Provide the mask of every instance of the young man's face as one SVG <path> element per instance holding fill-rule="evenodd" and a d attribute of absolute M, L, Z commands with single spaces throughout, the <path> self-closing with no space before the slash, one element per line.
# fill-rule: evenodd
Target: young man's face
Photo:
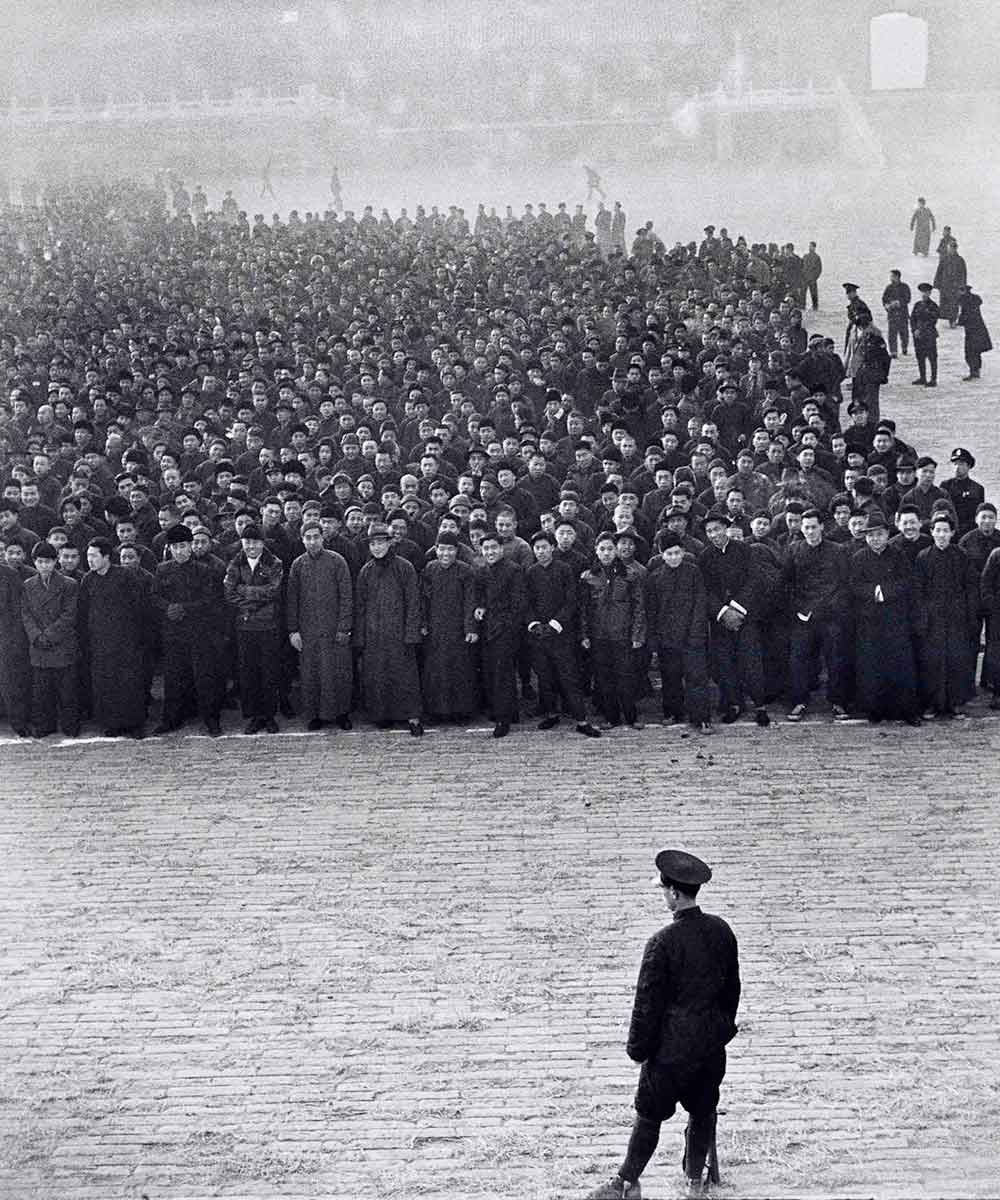
<path fill-rule="evenodd" d="M 603 567 L 608 567 L 615 561 L 617 554 L 614 541 L 608 538 L 604 538 L 597 542 L 596 549 L 596 557 Z"/>

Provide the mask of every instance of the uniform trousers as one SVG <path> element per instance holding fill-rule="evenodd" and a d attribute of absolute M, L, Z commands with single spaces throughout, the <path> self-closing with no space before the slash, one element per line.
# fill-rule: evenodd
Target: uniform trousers
<path fill-rule="evenodd" d="M 792 706 L 807 705 L 816 675 L 816 670 L 820 657 L 826 667 L 827 679 L 827 695 L 830 702 L 845 708 L 849 699 L 845 676 L 845 657 L 847 650 L 844 626 L 839 620 L 811 618 L 807 623 L 794 616 L 791 626 L 790 672 L 791 676 L 790 697 Z"/>
<path fill-rule="evenodd" d="M 925 382 L 928 378 L 928 367 L 930 371 L 929 382 L 937 382 L 938 362 L 937 343 L 936 338 L 925 342 L 914 339 L 914 352 L 916 357 L 919 378 Z"/>
<path fill-rule="evenodd" d="M 678 1102 L 689 1114 L 685 1169 L 689 1179 L 701 1178 L 711 1143 L 720 1088 L 726 1069 L 726 1052 L 720 1050 L 694 1063 L 666 1064 L 643 1063 L 635 1098 L 636 1117 L 625 1159 L 618 1173 L 620 1178 L 632 1182 L 637 1181 L 655 1151 L 662 1123 L 674 1115 Z"/>

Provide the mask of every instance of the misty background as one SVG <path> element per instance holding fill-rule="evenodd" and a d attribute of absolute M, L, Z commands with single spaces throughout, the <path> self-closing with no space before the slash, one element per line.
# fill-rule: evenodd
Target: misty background
<path fill-rule="evenodd" d="M 205 187 L 213 208 L 229 188 L 248 214 L 329 209 L 331 168 L 338 166 L 346 209 L 461 204 L 471 217 L 477 207 L 585 201 L 584 162 L 600 171 L 610 200 L 621 199 L 629 215 L 629 231 L 649 217 L 667 242 L 695 237 L 706 220 L 763 240 L 820 240 L 845 271 L 878 230 L 905 228 L 917 193 L 985 253 L 1000 232 L 1000 169 L 994 163 L 1000 112 L 1000 40 L 994 0 L 925 0 L 897 10 L 883 0 L 772 0 L 639 0 L 618 7 L 587 0 L 507 0 L 502 4 L 417 0 L 250 0 L 35 2 L 6 8 L 0 52 L 0 167 L 15 202 L 25 180 L 57 182 L 88 174 L 149 176 L 158 169 Z M 261 196 L 265 175 L 275 194 Z"/>

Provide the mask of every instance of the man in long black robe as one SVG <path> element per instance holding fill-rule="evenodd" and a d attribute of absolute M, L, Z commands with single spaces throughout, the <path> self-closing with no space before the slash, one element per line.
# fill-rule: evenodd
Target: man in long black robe
<path fill-rule="evenodd" d="M 920 723 L 912 622 L 911 572 L 905 555 L 888 545 L 889 533 L 884 517 L 877 513 L 871 513 L 865 535 L 866 546 L 850 557 L 848 581 L 853 601 L 855 638 L 855 706 L 875 724 L 885 718 L 900 717 L 914 725 Z"/>
<path fill-rule="evenodd" d="M 420 685 L 415 651 L 420 642 L 420 601 L 417 574 L 411 563 L 396 554 L 391 545 L 388 527 L 374 523 L 369 532 L 369 549 L 372 556 L 359 571 L 355 599 L 354 644 L 362 650 L 361 679 L 363 704 L 371 719 L 382 728 L 398 721 L 407 721 L 413 736 L 422 736 Z"/>
<path fill-rule="evenodd" d="M 437 537 L 436 560 L 427 564 L 420 578 L 423 644 L 423 698 L 425 711 L 436 718 L 451 719 L 470 716 L 478 706 L 477 687 L 471 650 L 479 637 L 474 614 L 476 607 L 476 587 L 473 567 L 457 560 L 458 546 L 457 534 L 442 531 Z"/>
<path fill-rule="evenodd" d="M 112 545 L 107 538 L 94 538 L 88 546 L 87 558 L 90 569 L 80 584 L 78 616 L 81 641 L 91 688 L 92 715 L 107 736 L 119 734 L 141 738 L 146 717 L 146 698 L 143 625 L 144 607 L 140 585 L 132 573 L 111 563 Z"/>
<path fill-rule="evenodd" d="M 923 702 L 927 710 L 926 715 L 954 716 L 974 693 L 975 668 L 979 644 L 979 581 L 974 566 L 963 550 L 952 544 L 954 523 L 949 513 L 937 513 L 930 524 L 934 544 L 917 555 L 914 576 L 914 593 Z"/>

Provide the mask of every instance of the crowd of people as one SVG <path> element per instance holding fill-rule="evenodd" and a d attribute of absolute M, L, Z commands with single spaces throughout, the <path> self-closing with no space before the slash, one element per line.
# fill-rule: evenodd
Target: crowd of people
<path fill-rule="evenodd" d="M 802 308 L 818 304 L 819 256 L 706 228 L 702 240 L 667 247 L 648 221 L 626 242 L 624 209 L 600 207 L 593 231 L 581 207 L 528 205 L 522 214 L 449 210 L 247 217 L 229 194 L 218 211 L 132 180 L 50 189 L 34 203 L 0 208 L 0 484 L 0 694 L 9 726 L 20 736 L 77 735 L 84 720 L 106 735 L 144 736 L 155 710 L 154 682 L 163 675 L 157 735 L 197 717 L 218 736 L 226 709 L 240 707 L 246 734 L 276 731 L 279 713 L 317 731 L 364 715 L 376 728 L 489 718 L 499 739 L 528 716 L 546 730 L 566 719 L 585 737 L 653 713 L 706 733 L 747 713 L 763 727 L 777 703 L 797 722 L 823 690 L 834 720 L 960 716 L 976 688 L 981 637 L 987 636 L 980 683 L 1000 698 L 1000 534 L 968 449 L 955 448 L 948 479 L 880 413 L 879 391 L 911 328 L 923 383 L 936 383 L 937 320 L 952 316 L 925 294 L 903 320 L 887 288 L 891 349 L 855 286 L 847 284 L 847 338 L 806 332 Z M 953 320 L 970 319 L 978 299 L 963 282 Z"/>

